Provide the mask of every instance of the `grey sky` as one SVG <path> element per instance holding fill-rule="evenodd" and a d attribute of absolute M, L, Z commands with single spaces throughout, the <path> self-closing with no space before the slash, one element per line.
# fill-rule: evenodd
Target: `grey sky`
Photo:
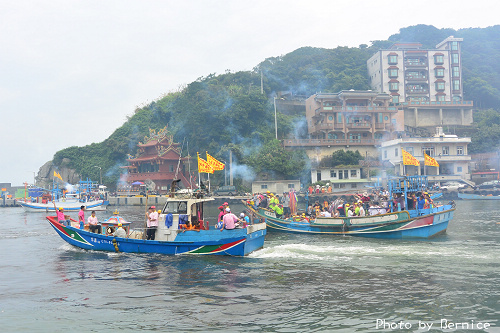
<path fill-rule="evenodd" d="M 207 74 L 251 69 L 265 58 L 282 55 L 304 46 L 331 48 L 367 44 L 372 40 L 385 39 L 403 27 L 418 24 L 430 24 L 440 28 L 486 27 L 500 23 L 497 17 L 498 2 L 481 0 L 468 2 L 421 0 L 417 2 L 380 0 L 342 1 L 271 1 L 240 1 L 232 0 L 208 1 L 88 0 L 14 1 L 0 0 L 0 154 L 1 158 L 0 181 L 20 185 L 25 181 L 32 182 L 34 173 L 59 150 L 74 145 L 81 146 L 104 140 L 131 115 L 136 107 L 146 104 L 166 93 Z"/>

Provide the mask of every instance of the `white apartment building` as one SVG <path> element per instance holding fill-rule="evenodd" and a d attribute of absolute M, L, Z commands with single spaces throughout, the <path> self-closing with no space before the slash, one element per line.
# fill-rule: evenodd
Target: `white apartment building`
<path fill-rule="evenodd" d="M 442 128 L 438 128 L 435 136 L 427 138 L 402 138 L 388 141 L 381 144 L 380 151 L 382 160 L 390 162 L 394 167 L 395 174 L 399 176 L 404 175 L 427 175 L 431 181 L 470 180 L 469 164 L 472 158 L 468 154 L 468 145 L 472 140 L 469 138 L 460 138 L 455 135 L 444 135 Z M 405 150 L 414 156 L 420 162 L 420 166 L 403 166 L 402 155 L 401 149 Z M 439 163 L 439 167 L 424 166 L 424 153 L 434 158 Z"/>

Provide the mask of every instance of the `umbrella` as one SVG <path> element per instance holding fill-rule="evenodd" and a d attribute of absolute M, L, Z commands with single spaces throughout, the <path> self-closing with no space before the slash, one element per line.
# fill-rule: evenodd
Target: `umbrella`
<path fill-rule="evenodd" d="M 142 185 L 145 183 L 138 181 L 134 182 L 130 185 Z"/>

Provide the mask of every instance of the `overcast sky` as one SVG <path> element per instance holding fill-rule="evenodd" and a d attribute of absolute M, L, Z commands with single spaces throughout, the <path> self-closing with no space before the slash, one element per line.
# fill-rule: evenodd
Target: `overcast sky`
<path fill-rule="evenodd" d="M 249 70 L 266 58 L 282 55 L 304 46 L 330 48 L 368 44 L 373 40 L 386 39 L 403 27 L 419 24 L 427 24 L 442 28 L 486 27 L 500 23 L 497 1 L 476 0 L 467 2 L 443 0 L 398 1 L 374 0 L 350 1 L 320 0 L 296 1 L 251 0 L 246 1 L 228 0 L 211 1 L 167 0 L 158 1 L 140 0 L 94 1 L 52 0 L 48 1 L 0 0 L 0 154 L 1 158 L 0 181 L 20 185 L 25 181 L 33 183 L 33 174 L 59 150 L 74 145 L 80 146 L 103 141 L 131 115 L 136 107 L 149 103 L 163 95 L 210 73 L 222 74 L 227 70 L 236 71 Z"/>

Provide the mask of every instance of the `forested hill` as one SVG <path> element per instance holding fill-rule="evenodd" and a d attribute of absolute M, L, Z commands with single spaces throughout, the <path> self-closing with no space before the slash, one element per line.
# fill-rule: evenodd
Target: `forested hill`
<path fill-rule="evenodd" d="M 230 148 L 240 168 L 236 168 L 239 177 L 252 177 L 259 171 L 268 170 L 276 172 L 286 177 L 298 177 L 307 173 L 303 152 L 298 151 L 290 152 L 283 151 L 274 139 L 274 111 L 272 95 L 279 91 L 289 91 L 296 95 L 308 96 L 317 92 L 334 92 L 351 89 L 369 89 L 366 62 L 369 57 L 380 48 L 387 48 L 395 42 L 420 42 L 425 47 L 431 48 L 450 35 L 463 38 L 462 51 L 465 99 L 474 101 L 480 107 L 498 110 L 500 106 L 500 64 L 497 60 L 500 52 L 500 26 L 457 30 L 436 28 L 432 26 L 420 25 L 401 29 L 399 33 L 391 36 L 385 41 L 371 41 L 354 48 L 338 47 L 331 49 L 304 47 L 282 56 L 268 58 L 256 66 L 253 71 L 207 75 L 189 84 L 181 91 L 171 93 L 138 110 L 105 141 L 82 147 L 70 147 L 56 153 L 52 162 L 57 166 L 74 168 L 82 177 L 99 178 L 99 170 L 94 165 L 102 166 L 104 182 L 112 186 L 118 178 L 127 155 L 135 153 L 136 144 L 148 134 L 148 128 L 157 129 L 167 126 L 177 142 L 186 142 L 185 148 L 192 155 L 207 150 L 217 158 L 227 160 Z M 294 135 L 303 127 L 303 117 L 293 117 L 278 113 L 278 138 Z M 264 95 L 260 93 L 261 70 L 264 78 Z M 496 121 L 500 140 L 500 117 L 489 117 Z M 478 151 L 486 148 L 473 143 L 472 147 Z M 214 181 L 222 181 L 219 176 Z M 490 127 L 496 124 L 486 123 Z"/>

